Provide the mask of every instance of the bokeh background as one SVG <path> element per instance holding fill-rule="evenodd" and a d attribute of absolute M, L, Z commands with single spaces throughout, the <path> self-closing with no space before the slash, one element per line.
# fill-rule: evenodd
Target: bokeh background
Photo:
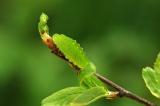
<path fill-rule="evenodd" d="M 141 75 L 142 68 L 146 66 L 152 66 L 160 49 L 160 0 L 1 0 L 0 7 L 0 106 L 40 106 L 41 100 L 56 91 L 69 86 L 77 86 L 78 82 L 75 74 L 69 66 L 63 61 L 49 52 L 51 51 L 42 44 L 37 28 L 37 24 L 41 13 L 44 12 L 48 14 L 50 18 L 49 23 L 50 33 L 63 33 L 77 40 L 85 50 L 88 56 L 97 66 L 97 71 L 127 89 L 160 105 L 160 101 L 151 95 L 149 91 L 145 86 L 144 82 Z M 143 106 L 136 102 L 126 98 L 112 100 L 114 101 L 106 100 L 108 101 L 102 99 L 90 105 L 92 106 Z"/>

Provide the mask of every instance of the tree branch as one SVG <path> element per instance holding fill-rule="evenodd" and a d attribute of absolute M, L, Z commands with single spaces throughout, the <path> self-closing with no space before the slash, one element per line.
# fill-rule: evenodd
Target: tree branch
<path fill-rule="evenodd" d="M 147 106 L 156 106 L 155 104 L 143 98 L 142 98 L 135 94 L 125 89 L 117 84 L 106 78 L 97 73 L 95 73 L 95 76 L 97 76 L 97 78 L 101 80 L 101 81 L 117 90 L 118 93 L 117 94 L 116 92 L 117 96 L 122 97 L 126 97 L 136 101 Z M 50 48 L 48 49 L 51 49 L 52 53 L 53 53 L 62 59 L 66 61 L 71 65 L 72 65 L 73 68 L 78 72 L 79 72 L 80 68 L 74 65 L 73 63 L 69 62 L 69 60 L 65 58 L 65 57 L 62 52 L 58 49 L 50 36 L 45 36 L 47 37 L 44 37 L 43 41 L 45 44 L 46 45 Z"/>
<path fill-rule="evenodd" d="M 97 73 L 94 75 L 98 77 L 97 78 L 104 82 L 105 84 L 109 85 L 118 91 L 119 92 L 118 96 L 119 94 L 119 97 L 126 97 L 134 100 L 147 106 L 157 106 L 155 104 L 143 98 L 142 98 L 135 94 L 125 89 L 117 84 L 106 78 Z"/>

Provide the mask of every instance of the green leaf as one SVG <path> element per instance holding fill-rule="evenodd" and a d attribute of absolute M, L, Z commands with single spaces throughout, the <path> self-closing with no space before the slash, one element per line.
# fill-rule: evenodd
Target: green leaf
<path fill-rule="evenodd" d="M 94 64 L 90 62 L 85 68 L 81 70 L 78 76 L 80 81 L 80 86 L 87 88 L 95 87 L 98 86 L 105 87 L 106 88 L 102 82 L 94 75 L 96 71 L 96 68 Z"/>
<path fill-rule="evenodd" d="M 142 73 L 143 78 L 147 87 L 150 91 L 152 94 L 153 95 L 158 98 L 160 99 L 160 54 L 159 54 L 154 65 L 154 69 L 153 69 L 149 67 L 143 68 Z"/>
<path fill-rule="evenodd" d="M 88 105 L 93 102 L 97 100 L 98 99 L 103 98 L 101 97 L 106 97 L 108 93 L 106 91 L 103 87 L 94 87 L 90 89 L 88 89 L 81 94 L 81 95 L 76 98 L 75 99 L 73 102 L 72 104 L 71 102 L 71 106 L 83 106 Z"/>
<path fill-rule="evenodd" d="M 155 63 L 154 64 L 154 68 L 158 74 L 159 72 L 160 74 L 160 52 L 159 55 L 158 55 Z"/>
<path fill-rule="evenodd" d="M 86 89 L 79 87 L 68 87 L 70 88 L 66 88 L 55 93 L 54 93 L 48 97 L 43 100 L 42 102 L 42 106 L 70 106 L 70 103 L 84 91 Z"/>
<path fill-rule="evenodd" d="M 49 31 L 49 29 L 47 25 L 48 17 L 45 13 L 42 13 L 40 17 L 40 20 L 38 24 L 38 28 L 40 33 L 41 34 L 46 32 L 47 34 Z"/>
<path fill-rule="evenodd" d="M 78 67 L 83 69 L 89 62 L 89 61 L 85 54 L 83 50 L 77 42 L 71 38 L 66 36 L 62 34 L 54 34 L 53 36 L 53 40 L 56 45 L 58 48 L 64 55 L 68 60 L 76 66 L 78 66 Z"/>
<path fill-rule="evenodd" d="M 42 106 L 84 106 L 89 104 L 95 101 L 100 98 L 105 97 L 106 97 L 108 93 L 106 91 L 103 87 L 94 87 L 90 89 L 85 89 L 81 87 L 70 87 L 65 89 L 64 89 L 57 92 L 46 98 L 42 101 Z"/>

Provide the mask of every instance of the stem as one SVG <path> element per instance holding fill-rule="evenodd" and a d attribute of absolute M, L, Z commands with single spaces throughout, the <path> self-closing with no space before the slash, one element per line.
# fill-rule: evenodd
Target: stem
<path fill-rule="evenodd" d="M 155 104 L 143 98 L 142 98 L 135 94 L 125 89 L 117 84 L 106 78 L 97 73 L 95 73 L 95 77 L 96 75 L 98 79 L 99 79 L 106 84 L 109 85 L 118 91 L 117 96 L 122 97 L 126 97 L 136 101 L 147 106 L 156 106 Z M 50 36 L 49 38 L 49 35 L 44 33 L 40 33 L 42 34 L 41 37 L 43 34 L 43 41 L 49 48 L 50 49 L 52 50 L 52 54 L 53 53 L 59 57 L 66 61 L 71 65 L 72 65 L 72 66 L 77 72 L 81 69 L 73 64 L 74 63 L 69 62 L 69 60 L 65 58 L 65 57 L 62 52 L 58 49 L 54 43 L 54 42 Z"/>
<path fill-rule="evenodd" d="M 109 85 L 115 89 L 119 92 L 119 97 L 127 97 L 134 100 L 147 106 L 157 106 L 153 103 L 152 103 L 149 101 L 141 97 L 140 97 L 137 95 L 125 89 L 117 84 L 106 78 L 97 73 L 94 75 L 98 77 L 97 78 L 104 82 L 105 84 Z"/>

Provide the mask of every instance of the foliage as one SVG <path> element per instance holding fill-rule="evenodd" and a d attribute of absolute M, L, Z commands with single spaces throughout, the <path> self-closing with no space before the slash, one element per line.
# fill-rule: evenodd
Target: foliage
<path fill-rule="evenodd" d="M 41 37 L 47 46 L 48 46 L 53 49 L 53 52 L 59 56 L 65 55 L 64 56 L 64 57 L 67 61 L 73 68 L 76 67 L 79 69 L 75 69 L 78 73 L 78 74 L 80 81 L 80 87 L 70 87 L 62 90 L 55 93 L 43 100 L 42 105 L 43 106 L 82 106 L 87 105 L 100 98 L 105 97 L 107 98 L 109 95 L 110 94 L 106 87 L 104 87 L 104 85 L 102 83 L 94 74 L 96 71 L 96 69 L 93 63 L 89 61 L 79 44 L 74 40 L 62 34 L 54 34 L 51 40 L 48 30 L 50 30 L 49 29 L 47 25 L 48 16 L 46 14 L 42 13 L 42 15 L 40 17 L 40 21 L 38 25 L 39 30 Z M 55 46 L 50 47 L 52 46 L 48 43 L 53 43 Z"/>
<path fill-rule="evenodd" d="M 85 89 L 81 87 L 69 87 L 67 88 L 66 88 L 57 92 L 46 98 L 42 101 L 42 106 L 82 106 L 87 105 L 102 97 L 106 97 L 106 92 L 104 88 L 102 87 L 94 87 L 89 89 Z"/>
<path fill-rule="evenodd" d="M 140 0 L 98 0 L 96 1 L 90 0 L 23 0 L 2 0 L 0 8 L 1 13 L 0 34 L 0 104 L 3 106 L 39 106 L 42 99 L 48 95 L 67 86 L 77 86 L 77 81 L 74 74 L 68 66 L 57 57 L 47 51 L 47 49 L 43 46 L 41 41 L 37 32 L 37 24 L 39 16 L 44 10 L 50 17 L 50 23 L 49 23 L 51 34 L 55 33 L 63 33 L 77 40 L 84 49 L 88 56 L 96 65 L 97 71 L 98 71 L 109 78 L 136 93 L 156 102 L 159 105 L 160 101 L 149 94 L 147 89 L 144 89 L 145 85 L 142 81 L 140 68 L 147 64 L 150 65 L 159 50 L 160 31 L 159 30 L 160 4 L 159 0 L 149 0 L 151 1 L 144 0 L 138 1 Z M 107 106 L 105 105 L 114 106 L 142 106 L 142 105 L 128 99 L 109 102 L 106 103 L 103 99 L 92 104 L 91 106 Z"/>
<path fill-rule="evenodd" d="M 160 99 L 160 52 L 157 58 L 155 64 L 154 62 L 154 67 L 153 68 L 149 67 L 143 68 L 142 75 L 147 87 L 154 96 Z"/>

